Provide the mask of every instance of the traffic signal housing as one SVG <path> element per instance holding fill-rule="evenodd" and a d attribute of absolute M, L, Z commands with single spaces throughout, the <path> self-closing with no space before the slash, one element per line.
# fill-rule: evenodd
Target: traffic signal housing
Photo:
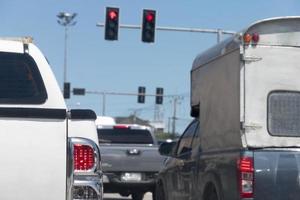
<path fill-rule="evenodd" d="M 69 99 L 70 97 L 70 89 L 71 85 L 70 87 L 70 82 L 64 82 L 63 93 L 64 99 Z"/>
<path fill-rule="evenodd" d="M 145 98 L 146 88 L 142 86 L 141 86 L 139 87 L 138 88 L 138 97 L 137 102 L 140 103 L 145 103 Z"/>
<path fill-rule="evenodd" d="M 149 43 L 153 43 L 155 39 L 155 35 L 156 19 L 156 11 L 154 10 L 148 10 L 144 9 L 143 11 L 142 24 L 142 41 L 145 42 Z"/>
<path fill-rule="evenodd" d="M 119 8 L 107 7 L 106 9 L 106 13 L 105 30 L 105 40 L 118 40 L 119 21 Z"/>
<path fill-rule="evenodd" d="M 85 95 L 85 88 L 73 88 L 73 95 Z"/>
<path fill-rule="evenodd" d="M 156 98 L 155 103 L 158 104 L 163 104 L 163 88 L 156 88 Z"/>

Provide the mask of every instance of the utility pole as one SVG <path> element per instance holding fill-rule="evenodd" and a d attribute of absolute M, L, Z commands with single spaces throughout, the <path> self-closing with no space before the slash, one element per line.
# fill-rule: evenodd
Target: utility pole
<path fill-rule="evenodd" d="M 175 135 L 176 127 L 176 122 L 177 118 L 176 115 L 177 105 L 178 97 L 174 97 L 173 102 L 173 110 L 172 125 L 172 136 L 174 139 Z"/>
<path fill-rule="evenodd" d="M 105 116 L 106 114 L 106 94 L 104 91 L 102 94 L 102 116 Z"/>
<path fill-rule="evenodd" d="M 177 114 L 177 106 L 183 98 L 183 96 L 181 96 L 175 95 L 177 96 L 173 96 L 173 115 L 170 119 L 172 120 L 172 130 L 171 134 L 173 138 L 174 137 L 176 136 L 176 123 L 178 119 Z"/>
<path fill-rule="evenodd" d="M 67 82 L 67 49 L 68 31 L 68 27 L 74 26 L 76 23 L 77 22 L 72 20 L 78 15 L 75 13 L 59 12 L 61 13 L 57 14 L 58 20 L 57 19 L 58 24 L 63 25 L 65 29 L 64 44 L 64 65 L 63 80 L 63 84 Z"/>

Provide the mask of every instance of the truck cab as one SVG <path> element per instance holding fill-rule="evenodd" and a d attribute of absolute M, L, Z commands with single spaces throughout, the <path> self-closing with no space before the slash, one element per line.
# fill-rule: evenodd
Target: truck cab
<path fill-rule="evenodd" d="M 0 38 L 0 128 L 0 156 L 1 160 L 0 173 L 0 199 L 11 200 L 23 199 L 40 200 L 54 200 L 93 199 L 98 200 L 102 198 L 102 189 L 100 159 L 100 155 L 95 124 L 96 114 L 90 110 L 68 110 L 56 80 L 45 57 L 33 43 L 32 38 L 25 37 L 23 38 Z"/>

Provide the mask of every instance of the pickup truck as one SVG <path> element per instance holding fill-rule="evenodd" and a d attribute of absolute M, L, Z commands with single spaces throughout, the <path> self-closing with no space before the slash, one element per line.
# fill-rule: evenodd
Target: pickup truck
<path fill-rule="evenodd" d="M 45 57 L 33 43 L 30 37 L 23 38 L 0 38 L 0 45 L 0 156 L 1 160 L 0 171 L 0 199 L 7 200 L 65 200 L 88 199 L 98 200 L 102 199 L 102 185 L 99 148 L 95 123 L 96 115 L 92 110 L 68 110 L 60 89 Z"/>
<path fill-rule="evenodd" d="M 154 193 L 156 177 L 162 165 L 164 157 L 159 155 L 158 150 L 157 142 L 150 128 L 150 127 L 133 124 L 116 124 L 112 125 L 97 125 L 98 135 L 102 159 L 104 192 L 111 193 L 118 193 L 123 196 L 128 196 L 131 194 L 133 200 L 139 200 L 143 199 L 144 193 L 149 192 L 147 191 Z"/>
<path fill-rule="evenodd" d="M 191 71 L 191 115 L 195 118 L 176 144 L 168 143 L 163 143 L 160 147 L 161 154 L 170 156 L 167 160 L 157 180 L 157 199 L 164 200 L 197 200 L 300 200 L 300 81 L 299 77 L 300 71 L 299 63 L 300 51 L 300 15 L 292 17 L 281 17 L 261 20 L 251 25 L 242 31 L 198 55 L 194 61 Z"/>

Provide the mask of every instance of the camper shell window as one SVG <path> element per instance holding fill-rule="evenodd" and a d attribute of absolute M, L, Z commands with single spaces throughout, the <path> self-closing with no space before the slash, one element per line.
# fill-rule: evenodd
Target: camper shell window
<path fill-rule="evenodd" d="M 269 94 L 268 99 L 268 129 L 270 134 L 274 136 L 300 137 L 300 92 L 288 91 L 274 91 Z"/>
<path fill-rule="evenodd" d="M 46 90 L 41 76 L 37 66 L 35 62 L 31 56 L 27 54 L 13 53 L 0 52 L 0 104 L 40 104 L 45 102 L 47 98 Z"/>

